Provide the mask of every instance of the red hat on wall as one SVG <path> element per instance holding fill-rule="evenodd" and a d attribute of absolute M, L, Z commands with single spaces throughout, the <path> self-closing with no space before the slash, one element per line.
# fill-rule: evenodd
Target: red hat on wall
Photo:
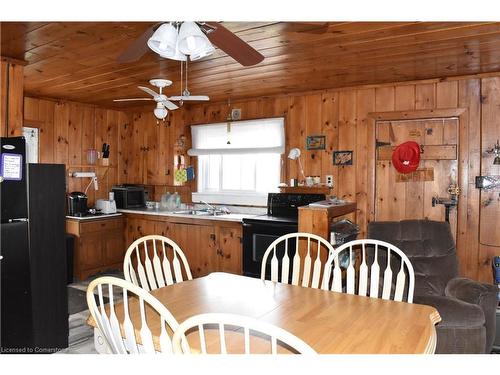
<path fill-rule="evenodd" d="M 401 144 L 397 146 L 393 152 L 392 157 L 392 161 L 393 165 L 397 171 L 401 173 L 406 174 L 413 172 L 418 168 L 420 160 L 420 148 L 419 144 L 413 141 L 409 141 Z"/>

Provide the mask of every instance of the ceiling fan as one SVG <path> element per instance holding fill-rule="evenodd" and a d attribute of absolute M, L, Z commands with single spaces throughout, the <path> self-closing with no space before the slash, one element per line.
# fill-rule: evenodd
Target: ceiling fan
<path fill-rule="evenodd" d="M 117 59 L 117 63 L 128 63 L 137 61 L 147 52 L 149 48 L 163 57 L 175 60 L 186 61 L 188 56 L 192 62 L 210 55 L 215 51 L 213 44 L 244 66 L 258 65 L 265 57 L 218 22 L 170 22 L 168 23 L 159 23 L 151 26 L 119 55 Z"/>
<path fill-rule="evenodd" d="M 168 99 L 180 102 L 181 107 L 184 101 L 210 101 L 209 97 L 205 95 L 192 95 L 188 89 L 188 61 L 186 60 L 185 62 L 181 61 L 181 66 L 180 70 L 181 78 L 181 95 L 177 96 L 173 96 Z M 185 87 L 182 86 L 184 81 L 183 72 L 183 65 L 185 65 Z"/>
<path fill-rule="evenodd" d="M 168 97 L 162 93 L 163 88 L 171 85 L 172 81 L 164 79 L 151 79 L 149 82 L 151 85 L 159 88 L 159 93 L 147 87 L 142 86 L 138 86 L 138 88 L 152 96 L 152 98 L 136 98 L 116 99 L 112 100 L 115 102 L 138 101 L 149 101 L 154 100 L 157 104 L 154 110 L 154 114 L 156 118 L 160 120 L 164 120 L 168 114 L 168 110 L 171 111 L 180 108 L 169 100 L 175 100 L 175 99 Z"/>

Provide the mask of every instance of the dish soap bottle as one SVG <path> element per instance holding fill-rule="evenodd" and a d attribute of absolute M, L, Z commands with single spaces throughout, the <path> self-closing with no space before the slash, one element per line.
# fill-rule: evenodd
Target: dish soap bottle
<path fill-rule="evenodd" d="M 181 199 L 179 194 L 177 193 L 179 192 L 175 192 L 173 196 L 174 196 L 174 204 L 176 209 L 179 209 L 181 206 Z"/>

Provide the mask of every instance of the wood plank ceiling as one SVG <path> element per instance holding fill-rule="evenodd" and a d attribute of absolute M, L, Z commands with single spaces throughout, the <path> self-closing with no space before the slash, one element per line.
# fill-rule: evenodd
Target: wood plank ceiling
<path fill-rule="evenodd" d="M 189 64 L 189 90 L 196 95 L 209 95 L 212 101 L 264 96 L 329 88 L 443 77 L 500 71 L 500 23 L 426 22 L 331 22 L 324 33 L 311 32 L 308 26 L 299 24 L 262 22 L 240 23 L 223 24 L 266 56 L 264 62 L 252 67 L 243 67 L 218 49 L 213 56 Z M 25 69 L 25 93 L 30 96 L 61 98 L 109 107 L 126 107 L 134 104 L 116 104 L 111 101 L 115 98 L 144 97 L 136 85 L 145 85 L 149 79 L 159 77 L 171 79 L 175 83 L 165 91 L 167 95 L 179 95 L 180 70 L 178 62 L 161 58 L 150 51 L 137 63 L 117 64 L 115 59 L 129 44 L 153 23 L 95 22 L 1 23 L 1 55 L 28 61 Z"/>

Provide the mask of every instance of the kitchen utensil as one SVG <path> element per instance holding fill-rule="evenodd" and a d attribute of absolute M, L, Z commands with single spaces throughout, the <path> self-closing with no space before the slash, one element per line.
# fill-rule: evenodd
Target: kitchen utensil
<path fill-rule="evenodd" d="M 103 143 L 102 150 L 102 157 L 105 158 L 109 158 L 109 148 L 110 148 L 109 144 L 105 143 Z"/>

